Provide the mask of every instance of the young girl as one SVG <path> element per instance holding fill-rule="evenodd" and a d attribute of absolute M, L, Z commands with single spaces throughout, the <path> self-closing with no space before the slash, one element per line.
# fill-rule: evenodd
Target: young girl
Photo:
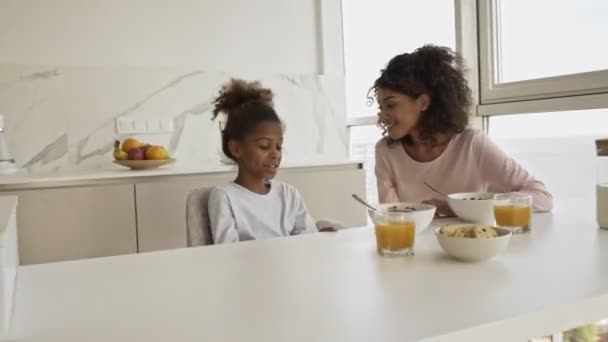
<path fill-rule="evenodd" d="M 469 112 L 472 102 L 470 89 L 463 74 L 464 64 L 460 56 L 448 48 L 426 45 L 410 53 L 405 53 L 392 58 L 373 86 L 380 109 L 379 122 L 384 129 L 385 137 L 376 144 L 376 173 L 380 202 L 425 202 L 435 204 L 438 208 L 437 212 L 442 215 L 452 214 L 444 199 L 435 189 L 445 194 L 463 192 L 476 192 L 485 191 L 490 187 L 495 187 L 507 192 L 516 191 L 532 194 L 534 210 L 539 211 L 548 211 L 552 209 L 552 196 L 541 181 L 536 179 L 495 145 L 482 131 L 467 127 Z"/>
<path fill-rule="evenodd" d="M 281 163 L 283 139 L 283 125 L 273 107 L 273 95 L 270 89 L 262 88 L 259 82 L 248 82 L 241 80 L 233 80 L 221 88 L 219 95 L 214 101 L 213 120 L 222 112 L 228 117 L 222 132 L 222 149 L 225 155 L 236 162 L 238 166 L 238 174 L 233 182 L 214 188 L 210 194 L 208 209 L 213 240 L 216 244 L 317 232 L 317 228 L 297 190 L 288 184 L 273 180 Z"/>

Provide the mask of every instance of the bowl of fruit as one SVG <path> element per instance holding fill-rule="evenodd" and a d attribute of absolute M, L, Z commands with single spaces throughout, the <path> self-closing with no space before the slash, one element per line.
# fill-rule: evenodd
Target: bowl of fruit
<path fill-rule="evenodd" d="M 133 138 L 127 138 L 122 143 L 116 139 L 113 153 L 114 163 L 127 167 L 133 170 L 141 170 L 155 168 L 173 163 L 175 159 L 171 157 L 170 152 L 162 146 L 158 145 L 153 145 L 145 143 Z"/>

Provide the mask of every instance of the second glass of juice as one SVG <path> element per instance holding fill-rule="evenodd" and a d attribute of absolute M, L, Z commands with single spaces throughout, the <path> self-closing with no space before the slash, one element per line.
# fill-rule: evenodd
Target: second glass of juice
<path fill-rule="evenodd" d="M 378 253 L 383 256 L 401 256 L 414 254 L 415 232 L 415 223 L 406 213 L 400 212 L 380 211 L 375 214 L 374 220 L 377 249 Z"/>
<path fill-rule="evenodd" d="M 494 210 L 496 225 L 499 227 L 507 229 L 514 233 L 524 233 L 529 232 L 531 227 L 532 207 L 532 197 L 530 194 L 518 193 L 507 193 L 505 194 L 496 194 L 494 197 Z"/>

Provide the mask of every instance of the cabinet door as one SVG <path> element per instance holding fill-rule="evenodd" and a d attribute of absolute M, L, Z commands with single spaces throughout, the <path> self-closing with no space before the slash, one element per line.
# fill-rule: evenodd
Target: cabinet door
<path fill-rule="evenodd" d="M 21 191 L 17 193 L 19 202 L 17 218 L 18 226 L 19 254 L 22 265 L 125 254 L 137 253 L 137 246 L 134 198 L 134 186 L 130 184 L 120 185 L 65 188 Z"/>
<path fill-rule="evenodd" d="M 291 172 L 286 172 L 278 178 L 296 187 L 301 194 L 310 213 L 316 220 L 325 219 L 329 219 L 343 223 L 348 227 L 355 227 L 367 225 L 367 214 L 366 210 L 363 206 L 352 199 L 352 194 L 358 194 L 364 198 L 366 197 L 365 170 L 361 169 L 336 169 L 338 170 L 316 171 L 295 170 Z"/>

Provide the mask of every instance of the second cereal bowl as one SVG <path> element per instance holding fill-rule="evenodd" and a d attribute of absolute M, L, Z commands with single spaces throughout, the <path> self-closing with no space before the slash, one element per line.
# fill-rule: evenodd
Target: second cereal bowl
<path fill-rule="evenodd" d="M 492 227 L 485 225 L 463 224 L 445 226 L 435 229 L 435 233 L 438 243 L 444 252 L 451 257 L 459 260 L 473 262 L 485 261 L 494 257 L 501 253 L 507 246 L 510 241 L 512 234 L 509 230 L 496 227 Z M 496 232 L 496 236 L 489 235 L 485 236 L 481 233 L 479 237 L 474 237 L 470 235 L 463 236 L 463 234 L 452 235 L 452 237 L 441 230 L 449 226 L 456 229 L 460 228 L 464 231 L 472 231 L 475 227 L 480 228 L 491 229 Z"/>

